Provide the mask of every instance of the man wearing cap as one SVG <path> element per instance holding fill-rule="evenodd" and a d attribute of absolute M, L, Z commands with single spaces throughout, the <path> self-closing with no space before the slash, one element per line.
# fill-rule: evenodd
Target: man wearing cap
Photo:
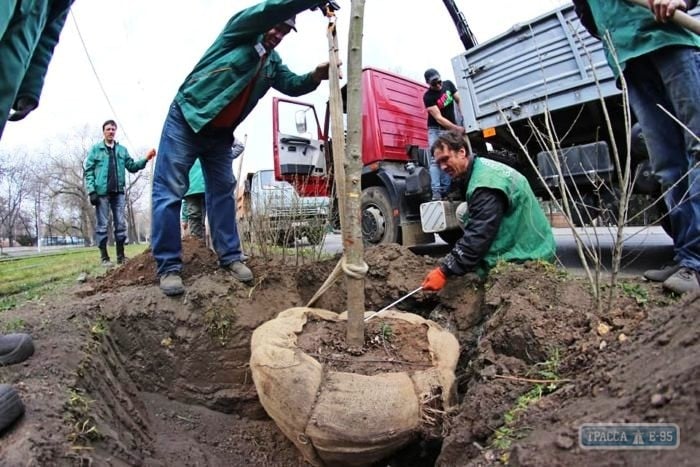
<path fill-rule="evenodd" d="M 440 75 L 437 70 L 430 68 L 424 72 L 425 81 L 429 86 L 423 97 L 424 104 L 428 112 L 428 145 L 430 149 L 442 132 L 453 130 L 463 132 L 464 128 L 458 124 L 457 118 L 459 110 L 460 98 L 455 85 L 449 80 L 442 81 Z M 430 168 L 432 200 L 442 200 L 450 189 L 450 178 L 435 162 L 431 154 Z"/>
<path fill-rule="evenodd" d="M 268 0 L 238 12 L 232 16 L 220 34 L 181 85 L 170 108 L 162 131 L 152 190 L 152 250 L 156 261 L 161 290 L 167 295 L 178 295 L 185 292 L 180 275 L 182 267 L 179 222 L 180 202 L 188 188 L 188 174 L 196 158 L 200 159 L 205 181 L 207 215 L 210 220 L 213 246 L 221 268 L 243 283 L 253 281 L 252 271 L 242 263 L 241 246 L 235 219 L 234 178 L 232 168 L 232 154 L 233 132 L 271 87 L 289 96 L 299 96 L 315 90 L 322 81 L 328 78 L 328 63 L 322 63 L 309 73 L 298 75 L 288 69 L 274 49 L 295 26 L 296 13 L 328 3 L 320 0 Z"/>

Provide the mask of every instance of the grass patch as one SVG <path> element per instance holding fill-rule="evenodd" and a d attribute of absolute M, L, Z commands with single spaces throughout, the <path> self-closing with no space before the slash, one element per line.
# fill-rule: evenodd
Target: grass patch
<path fill-rule="evenodd" d="M 636 283 L 623 282 L 619 285 L 623 293 L 627 296 L 635 300 L 638 305 L 643 305 L 647 304 L 649 300 L 649 296 L 648 291 L 643 285 Z"/>
<path fill-rule="evenodd" d="M 95 441 L 102 439 L 103 435 L 97 429 L 95 420 L 91 413 L 92 406 L 95 402 L 88 398 L 81 390 L 70 388 L 68 394 L 68 399 L 65 406 L 67 412 L 65 417 L 68 424 L 71 428 L 68 438 L 69 442 L 74 445 L 83 446 Z"/>
<path fill-rule="evenodd" d="M 518 397 L 514 404 L 508 411 L 504 413 L 504 424 L 494 431 L 490 447 L 503 451 L 510 449 L 512 442 L 525 436 L 524 428 L 516 428 L 517 423 L 521 415 L 527 410 L 529 406 L 538 401 L 544 396 L 556 390 L 558 387 L 554 381 L 561 380 L 558 372 L 561 362 L 560 352 L 558 348 L 551 348 L 548 352 L 548 360 L 535 364 L 530 373 L 538 377 L 553 382 L 547 383 L 537 383 L 526 392 Z M 504 458 L 507 463 L 507 453 L 503 453 Z"/>
<path fill-rule="evenodd" d="M 235 319 L 235 310 L 232 308 L 213 308 L 208 310 L 203 314 L 207 329 L 212 339 L 215 339 L 223 348 L 228 343 L 230 330 Z"/>
<path fill-rule="evenodd" d="M 3 328 L 6 333 L 13 333 L 23 331 L 26 327 L 26 323 L 23 319 L 19 318 L 14 318 L 9 320 L 4 324 Z"/>
<path fill-rule="evenodd" d="M 91 276 L 98 276 L 104 274 L 106 270 L 100 265 L 98 248 L 92 247 L 84 248 L 69 248 L 46 254 L 38 254 L 0 259 L 0 312 L 13 308 L 24 302 L 40 299 L 49 293 L 63 289 L 73 284 L 80 273 L 85 273 Z M 125 249 L 127 256 L 136 256 L 144 251 L 149 245 L 141 244 L 139 245 L 127 245 Z"/>

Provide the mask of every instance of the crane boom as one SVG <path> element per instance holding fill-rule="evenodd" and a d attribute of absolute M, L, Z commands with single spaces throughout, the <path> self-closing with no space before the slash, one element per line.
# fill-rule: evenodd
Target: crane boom
<path fill-rule="evenodd" d="M 476 39 L 473 34 L 462 12 L 458 8 L 453 0 L 442 0 L 449 13 L 457 29 L 460 38 L 466 50 L 473 48 L 477 43 Z"/>

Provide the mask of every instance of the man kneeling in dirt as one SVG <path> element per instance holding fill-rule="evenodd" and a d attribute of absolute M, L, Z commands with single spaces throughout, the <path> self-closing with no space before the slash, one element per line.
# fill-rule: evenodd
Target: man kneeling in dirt
<path fill-rule="evenodd" d="M 484 275 L 500 261 L 521 262 L 529 260 L 554 260 L 555 244 L 550 225 L 525 177 L 514 169 L 504 164 L 470 154 L 465 137 L 462 133 L 452 131 L 439 136 L 431 148 L 435 161 L 452 179 L 454 183 L 460 183 L 465 186 L 468 211 L 464 219 L 464 234 L 447 256 L 441 260 L 441 265 L 428 273 L 422 284 L 423 289 L 429 291 L 440 291 L 445 285 L 448 277 L 474 272 Z"/>

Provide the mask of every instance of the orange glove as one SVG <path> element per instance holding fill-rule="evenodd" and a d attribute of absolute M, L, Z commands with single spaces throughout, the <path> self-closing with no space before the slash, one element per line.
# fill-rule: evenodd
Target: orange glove
<path fill-rule="evenodd" d="M 422 284 L 423 290 L 428 291 L 438 291 L 442 289 L 446 284 L 447 278 L 442 270 L 438 267 L 429 272 L 425 278 Z"/>
<path fill-rule="evenodd" d="M 156 150 L 152 148 L 146 154 L 146 160 L 148 161 L 152 160 L 155 156 L 156 154 Z"/>

